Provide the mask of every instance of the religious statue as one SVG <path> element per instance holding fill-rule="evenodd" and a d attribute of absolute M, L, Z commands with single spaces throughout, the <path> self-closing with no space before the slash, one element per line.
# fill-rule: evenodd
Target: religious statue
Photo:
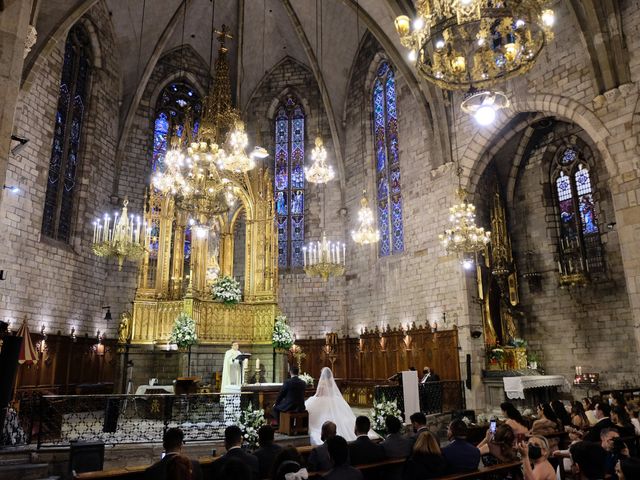
<path fill-rule="evenodd" d="M 120 319 L 118 329 L 118 344 L 126 344 L 130 338 L 131 316 L 131 312 L 122 312 L 120 315 Z"/>
<path fill-rule="evenodd" d="M 241 385 L 242 365 L 239 361 L 235 360 L 240 354 L 238 341 L 234 341 L 232 344 L 230 349 L 225 352 L 222 375 L 221 386 L 221 393 L 239 393 Z"/>

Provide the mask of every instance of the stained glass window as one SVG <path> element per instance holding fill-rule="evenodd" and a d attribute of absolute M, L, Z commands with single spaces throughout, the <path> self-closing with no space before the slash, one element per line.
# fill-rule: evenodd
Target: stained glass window
<path fill-rule="evenodd" d="M 403 213 L 399 158 L 398 127 L 398 121 L 396 101 L 396 84 L 394 71 L 387 62 L 382 62 L 378 69 L 372 92 L 373 114 L 373 128 L 377 193 L 377 203 L 378 223 L 381 236 L 379 244 L 379 256 L 386 256 L 402 252 L 404 248 L 403 225 Z"/>
<path fill-rule="evenodd" d="M 274 192 L 277 219 L 278 239 L 278 263 L 280 268 L 295 267 L 303 267 L 302 249 L 304 245 L 304 207 L 305 185 L 303 166 L 304 158 L 305 124 L 305 116 L 302 108 L 298 102 L 291 97 L 278 108 L 275 119 Z"/>
<path fill-rule="evenodd" d="M 162 168 L 165 155 L 169 145 L 171 135 L 174 131 L 181 135 L 186 111 L 191 111 L 195 112 L 194 133 L 197 132 L 198 124 L 198 119 L 201 109 L 201 105 L 199 97 L 195 89 L 186 82 L 172 82 L 163 88 L 158 98 L 156 108 L 156 117 L 154 125 L 153 139 L 152 172 Z"/>
<path fill-rule="evenodd" d="M 559 219 L 561 252 L 564 257 L 568 257 L 584 266 L 588 272 L 598 273 L 604 270 L 603 252 L 600 237 L 599 227 L 597 221 L 597 203 L 595 199 L 589 167 L 576 148 L 567 148 L 558 155 L 554 170 L 554 178 Z"/>
<path fill-rule="evenodd" d="M 68 35 L 65 45 L 62 73 L 55 119 L 53 143 L 48 172 L 42 224 L 42 232 L 45 236 L 66 242 L 70 241 L 74 206 L 74 202 L 81 151 L 83 121 L 88 97 L 89 78 L 91 68 L 90 41 L 85 30 L 80 26 L 74 26 Z"/>

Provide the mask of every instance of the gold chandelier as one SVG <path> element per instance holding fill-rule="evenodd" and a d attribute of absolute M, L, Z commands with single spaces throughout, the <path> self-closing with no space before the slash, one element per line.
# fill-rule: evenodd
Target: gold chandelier
<path fill-rule="evenodd" d="M 467 90 L 472 87 L 486 88 L 529 71 L 547 42 L 553 38 L 552 27 L 555 21 L 554 11 L 545 7 L 547 0 L 420 0 L 416 1 L 417 16 L 413 21 L 405 15 L 396 18 L 395 26 L 403 46 L 410 49 L 409 59 L 424 78 L 446 90 Z"/>
<path fill-rule="evenodd" d="M 363 190 L 363 195 L 360 202 L 360 208 L 358 212 L 358 229 L 351 232 L 353 240 L 360 245 L 366 245 L 378 242 L 380 238 L 380 232 L 375 226 L 375 221 L 372 209 L 369 207 L 369 203 L 366 196 L 366 190 Z"/>
<path fill-rule="evenodd" d="M 473 260 L 478 252 L 483 251 L 490 242 L 491 238 L 491 232 L 485 230 L 481 227 L 477 227 L 475 223 L 475 205 L 467 201 L 466 196 L 466 192 L 463 188 L 458 188 L 457 192 L 460 202 L 450 208 L 449 222 L 450 226 L 445 230 L 444 234 L 439 235 L 440 242 L 448 254 L 455 254 L 460 258 L 464 267 L 468 269 L 473 265 Z"/>
<path fill-rule="evenodd" d="M 327 152 L 323 144 L 322 138 L 318 136 L 315 140 L 315 146 L 312 150 L 311 156 L 312 162 L 312 166 L 304 168 L 305 176 L 306 180 L 312 183 L 325 184 L 334 178 L 335 174 L 332 166 L 326 163 Z"/>
<path fill-rule="evenodd" d="M 322 231 L 322 241 L 313 242 L 309 242 L 307 246 L 303 247 L 303 266 L 306 273 L 311 276 L 319 276 L 326 282 L 330 276 L 340 276 L 344 274 L 345 269 L 346 246 L 344 243 L 327 241 L 326 232 Z"/>
<path fill-rule="evenodd" d="M 112 223 L 109 215 L 105 214 L 102 221 L 98 220 L 93 222 L 94 229 L 93 233 L 92 250 L 97 257 L 115 257 L 118 262 L 118 270 L 121 272 L 124 260 L 139 260 L 144 254 L 150 241 L 150 231 L 147 227 L 145 222 L 141 222 L 140 217 L 137 217 L 137 225 L 133 215 L 129 216 L 127 211 L 128 199 L 125 198 L 120 215 L 115 214 Z"/>

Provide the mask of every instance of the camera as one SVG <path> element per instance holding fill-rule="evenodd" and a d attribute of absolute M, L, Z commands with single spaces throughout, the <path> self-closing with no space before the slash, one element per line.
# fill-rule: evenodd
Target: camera
<path fill-rule="evenodd" d="M 480 330 L 472 330 L 470 334 L 472 338 L 476 339 L 482 336 L 482 331 Z"/>

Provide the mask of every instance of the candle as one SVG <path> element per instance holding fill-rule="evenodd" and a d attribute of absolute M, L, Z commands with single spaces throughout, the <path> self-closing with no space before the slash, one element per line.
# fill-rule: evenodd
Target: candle
<path fill-rule="evenodd" d="M 97 228 L 97 224 L 94 220 L 93 224 L 94 228 L 93 234 L 92 243 L 96 243 Z"/>
<path fill-rule="evenodd" d="M 245 358 L 243 361 L 243 369 L 247 369 L 248 367 L 248 358 Z"/>
<path fill-rule="evenodd" d="M 579 375 L 579 368 L 577 365 L 575 368 L 575 374 L 578 375 Z"/>
<path fill-rule="evenodd" d="M 562 274 L 562 268 L 561 263 L 559 260 L 558 263 L 559 273 Z"/>
<path fill-rule="evenodd" d="M 260 360 L 258 359 L 256 359 L 256 370 L 259 370 L 260 368 Z"/>
<path fill-rule="evenodd" d="M 342 263 L 345 264 L 346 264 L 346 245 L 347 244 L 343 243 L 343 259 Z"/>
<path fill-rule="evenodd" d="M 306 267 L 307 262 L 306 259 L 306 247 L 303 247 L 302 251 L 303 255 L 303 267 Z"/>

